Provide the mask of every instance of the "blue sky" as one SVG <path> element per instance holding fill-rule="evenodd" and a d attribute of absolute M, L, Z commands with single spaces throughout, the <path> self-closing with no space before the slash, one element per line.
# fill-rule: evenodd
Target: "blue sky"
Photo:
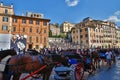
<path fill-rule="evenodd" d="M 72 23 L 76 23 L 81 22 L 84 18 L 89 17 L 94 18 L 92 19 L 105 20 L 110 20 L 116 22 L 120 27 L 120 0 L 0 0 L 0 2 L 2 2 L 6 5 L 10 5 L 12 2 L 14 5 L 14 9 L 16 10 L 14 10 L 17 15 L 22 15 L 20 14 L 24 13 L 28 11 L 33 12 L 43 13 L 45 18 L 51 19 L 51 22 L 49 23 L 61 23 L 65 21 L 71 22 Z"/>

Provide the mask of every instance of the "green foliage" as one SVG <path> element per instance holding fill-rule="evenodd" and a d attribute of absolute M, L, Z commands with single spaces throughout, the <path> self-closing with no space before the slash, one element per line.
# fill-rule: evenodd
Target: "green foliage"
<path fill-rule="evenodd" d="M 52 31 L 50 29 L 49 33 L 49 37 L 52 37 Z"/>
<path fill-rule="evenodd" d="M 62 33 L 60 35 L 51 35 L 49 34 L 49 37 L 51 37 L 51 38 L 66 38 L 66 35 L 64 33 Z M 50 33 L 50 32 L 49 32 Z"/>
<path fill-rule="evenodd" d="M 58 23 L 54 24 L 57 26 L 55 27 L 59 27 L 59 24 Z"/>
<path fill-rule="evenodd" d="M 61 38 L 66 38 L 66 35 L 63 33 L 60 34 Z"/>
<path fill-rule="evenodd" d="M 60 35 L 52 35 L 51 38 L 61 38 Z"/>

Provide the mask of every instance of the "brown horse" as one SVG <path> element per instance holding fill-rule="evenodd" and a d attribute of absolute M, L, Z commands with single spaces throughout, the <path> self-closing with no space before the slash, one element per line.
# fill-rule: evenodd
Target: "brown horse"
<path fill-rule="evenodd" d="M 37 74 L 42 74 L 43 76 L 43 80 L 49 80 L 49 77 L 54 66 L 55 65 L 51 63 L 55 62 L 59 62 L 63 64 L 63 65 L 67 65 L 67 62 L 63 56 L 54 54 L 55 55 L 48 55 L 50 56 L 42 55 L 36 55 L 32 56 L 28 54 L 24 54 L 22 55 L 18 55 L 11 57 L 11 58 L 8 62 L 8 64 L 5 71 L 7 73 L 9 73 L 11 70 L 13 73 L 12 72 L 13 76 L 13 80 L 19 80 L 21 74 L 24 73 L 29 73 L 33 72 L 37 70 L 45 65 L 46 65 L 48 66 Z M 6 78 L 5 80 L 7 80 Z M 10 80 L 9 78 L 8 80 Z"/>
<path fill-rule="evenodd" d="M 17 54 L 15 50 L 13 49 L 7 49 L 9 50 L 4 50 L 0 51 L 0 63 L 1 61 L 1 60 L 9 55 L 12 56 Z"/>

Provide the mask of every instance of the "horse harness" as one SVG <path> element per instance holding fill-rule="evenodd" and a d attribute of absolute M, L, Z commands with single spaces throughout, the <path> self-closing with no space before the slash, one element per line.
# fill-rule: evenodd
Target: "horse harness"
<path fill-rule="evenodd" d="M 5 58 L 1 59 L 0 67 L 0 71 L 4 71 L 5 69 L 6 64 L 7 66 L 7 61 L 12 57 L 10 56 L 6 56 Z M 3 63 L 2 64 L 2 62 L 3 62 Z"/>

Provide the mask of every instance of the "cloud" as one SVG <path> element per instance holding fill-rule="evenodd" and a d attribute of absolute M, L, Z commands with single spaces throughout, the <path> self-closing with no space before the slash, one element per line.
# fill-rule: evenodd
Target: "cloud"
<path fill-rule="evenodd" d="M 120 15 L 120 11 L 116 11 L 114 14 L 107 19 L 103 20 L 105 21 L 109 21 L 116 22 L 120 22 L 120 17 L 119 19 Z"/>
<path fill-rule="evenodd" d="M 114 15 L 118 15 L 119 16 L 120 15 L 120 11 L 116 11 L 114 14 Z"/>
<path fill-rule="evenodd" d="M 79 1 L 80 0 L 71 0 L 73 1 L 69 0 L 65 0 L 65 2 L 66 2 L 68 6 L 72 7 L 78 5 Z"/>
<path fill-rule="evenodd" d="M 120 19 L 116 16 L 110 16 L 109 18 L 104 21 L 111 21 L 116 22 L 120 22 Z"/>

